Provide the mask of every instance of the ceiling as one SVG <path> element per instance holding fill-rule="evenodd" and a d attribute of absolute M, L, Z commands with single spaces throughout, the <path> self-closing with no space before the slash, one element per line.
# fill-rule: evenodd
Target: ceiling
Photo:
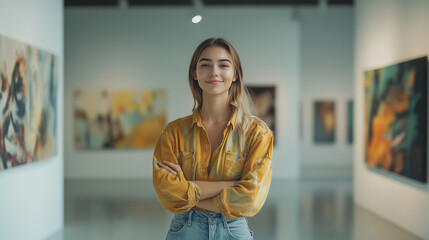
<path fill-rule="evenodd" d="M 118 6 L 124 1 L 126 1 L 129 7 L 138 6 L 189 6 L 193 5 L 193 0 L 64 0 L 64 5 L 67 7 L 114 7 Z M 309 5 L 318 5 L 320 0 L 198 0 L 205 6 L 217 6 L 221 5 L 230 6 L 234 5 L 239 6 L 252 5 L 256 5 L 260 6 L 265 5 Z M 353 5 L 354 0 L 325 0 L 328 5 Z"/>

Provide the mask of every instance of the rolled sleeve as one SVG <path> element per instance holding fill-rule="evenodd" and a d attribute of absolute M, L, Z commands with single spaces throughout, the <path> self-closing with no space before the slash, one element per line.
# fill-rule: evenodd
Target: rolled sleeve
<path fill-rule="evenodd" d="M 242 217 L 251 217 L 258 213 L 262 207 L 266 199 L 268 194 L 272 176 L 272 159 L 273 137 L 272 133 L 269 131 L 265 131 L 260 133 L 250 148 L 247 157 L 246 163 L 243 169 L 242 178 L 236 183 L 234 187 L 226 188 L 222 191 L 222 193 L 213 198 L 213 202 L 217 208 L 221 210 L 222 214 L 229 219 L 236 219 Z"/>
<path fill-rule="evenodd" d="M 195 184 L 186 180 L 186 179 L 182 172 L 176 175 L 168 173 L 161 168 L 157 163 L 164 161 L 168 161 L 179 165 L 175 152 L 174 138 L 165 130 L 161 135 L 155 148 L 153 160 L 153 185 L 159 200 L 164 207 L 174 214 L 182 213 L 188 211 L 198 203 L 200 198 L 201 189 Z"/>
<path fill-rule="evenodd" d="M 201 191 L 200 187 L 196 184 L 192 182 L 187 182 L 189 183 L 188 196 L 188 205 L 193 206 L 194 206 L 199 202 Z"/>

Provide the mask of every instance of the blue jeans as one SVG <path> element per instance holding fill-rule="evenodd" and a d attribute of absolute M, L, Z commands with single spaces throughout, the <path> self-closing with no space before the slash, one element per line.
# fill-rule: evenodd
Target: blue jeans
<path fill-rule="evenodd" d="M 206 213 L 191 209 L 190 211 L 183 213 L 174 215 L 174 217 L 171 222 L 170 228 L 167 235 L 166 240 L 240 240 L 253 240 L 253 232 L 249 229 L 246 217 L 240 218 L 234 220 L 230 220 L 222 215 L 221 213 L 210 212 Z"/>

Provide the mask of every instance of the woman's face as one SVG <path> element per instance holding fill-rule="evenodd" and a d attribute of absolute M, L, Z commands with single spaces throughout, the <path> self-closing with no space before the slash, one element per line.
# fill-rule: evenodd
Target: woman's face
<path fill-rule="evenodd" d="M 228 94 L 228 91 L 231 85 L 236 79 L 235 75 L 235 71 L 232 59 L 230 55 L 227 50 L 221 47 L 214 46 L 216 47 L 209 47 L 202 51 L 197 63 L 196 70 L 194 78 L 197 81 L 203 92 L 203 94 L 215 95 Z"/>

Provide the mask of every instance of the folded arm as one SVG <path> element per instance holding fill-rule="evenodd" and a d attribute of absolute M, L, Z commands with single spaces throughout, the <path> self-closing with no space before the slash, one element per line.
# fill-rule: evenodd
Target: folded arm
<path fill-rule="evenodd" d="M 267 197 L 271 181 L 272 171 L 272 157 L 273 137 L 271 132 L 263 131 L 253 138 L 252 143 L 246 158 L 246 162 L 243 169 L 241 179 L 233 186 L 235 187 L 226 188 L 219 194 L 214 197 L 212 201 L 216 207 L 226 217 L 230 219 L 236 219 L 242 217 L 250 217 L 255 215 L 262 207 Z"/>
<path fill-rule="evenodd" d="M 197 185 L 200 189 L 201 190 L 200 195 L 200 201 L 214 197 L 220 193 L 226 188 L 229 187 L 233 187 L 236 182 L 237 181 L 189 181 Z M 181 174 L 182 170 L 180 166 L 180 165 L 172 163 L 173 162 L 164 161 L 161 163 L 159 163 L 160 167 L 166 172 L 175 175 Z"/>
<path fill-rule="evenodd" d="M 159 200 L 163 206 L 165 208 L 174 214 L 182 213 L 188 211 L 192 208 L 199 202 L 201 190 L 197 184 L 187 181 L 182 171 L 175 175 L 166 172 L 161 163 L 166 160 L 170 161 L 177 164 L 178 160 L 176 156 L 177 148 L 173 137 L 165 130 L 161 135 L 155 148 L 153 160 L 153 185 Z"/>

